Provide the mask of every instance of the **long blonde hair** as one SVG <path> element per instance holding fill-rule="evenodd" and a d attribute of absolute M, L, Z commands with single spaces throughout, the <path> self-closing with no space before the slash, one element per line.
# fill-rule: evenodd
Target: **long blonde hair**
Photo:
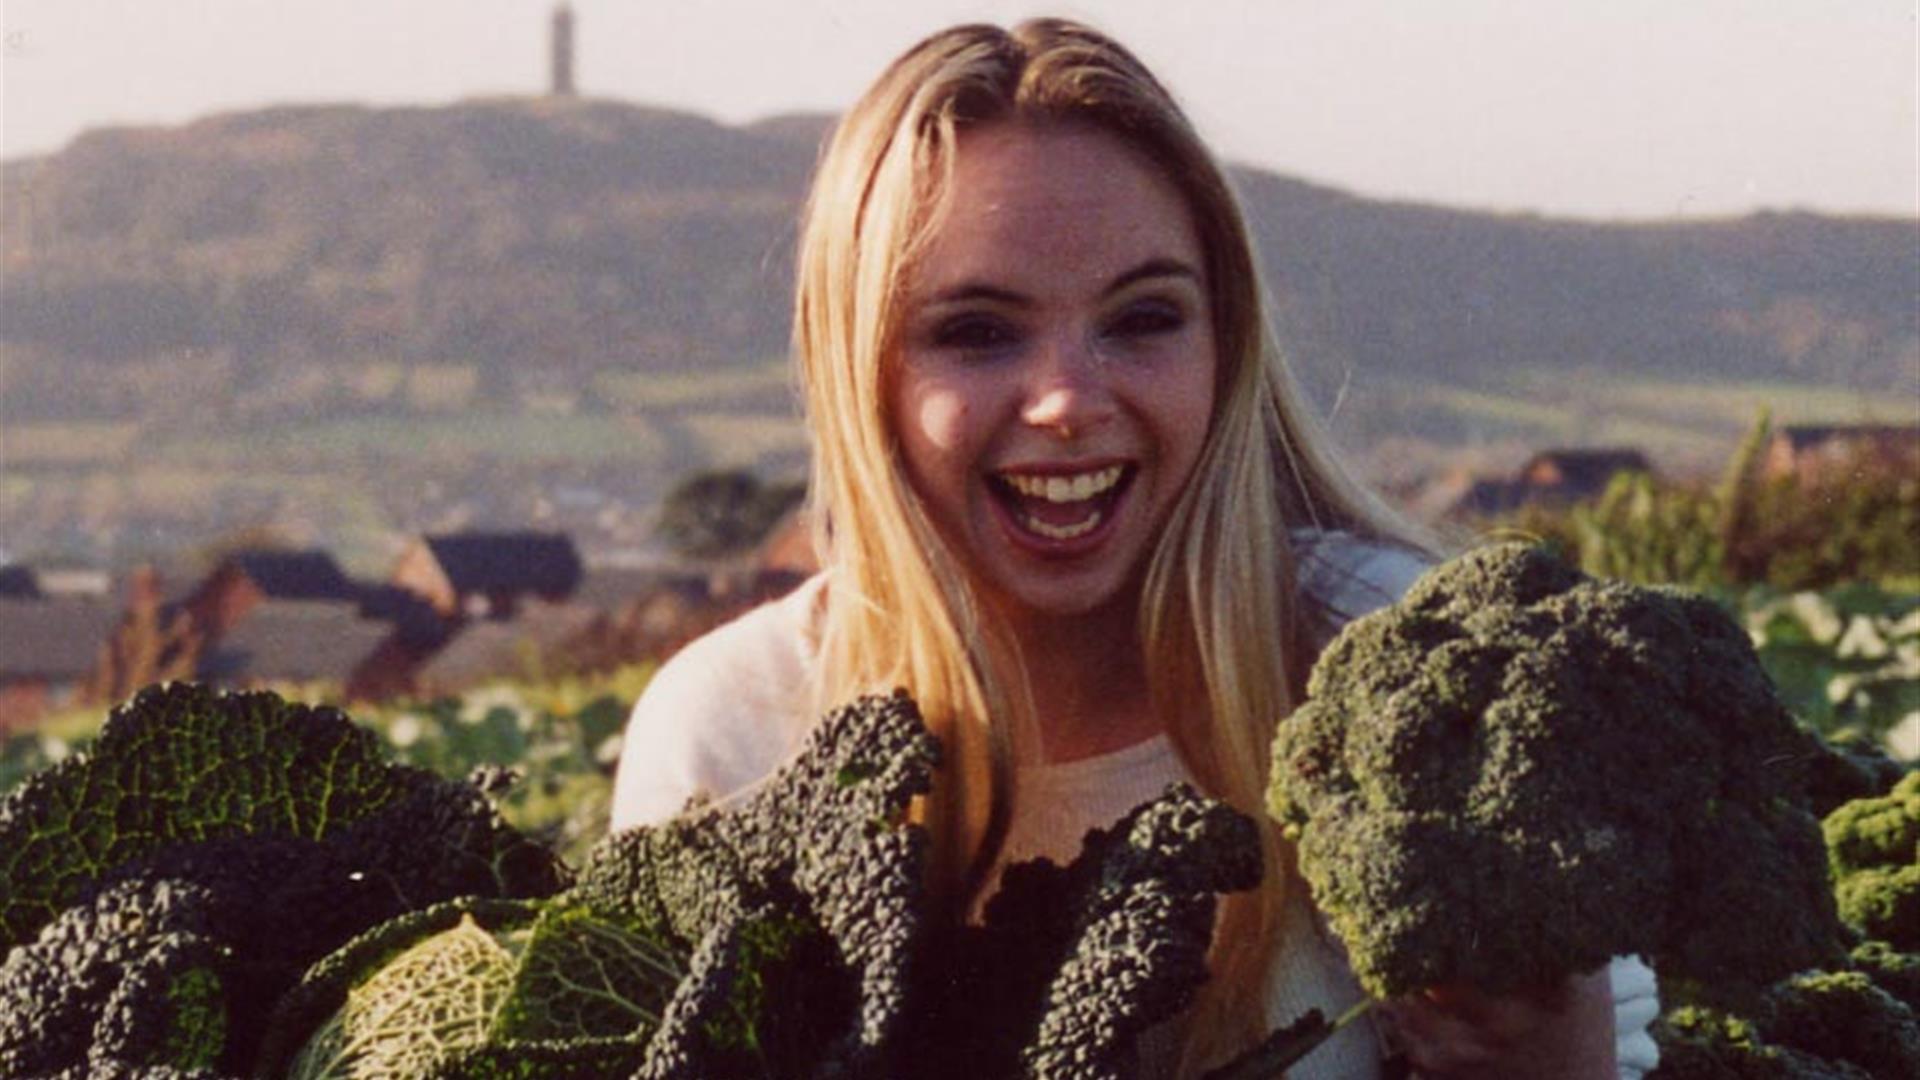
<path fill-rule="evenodd" d="M 1163 169 L 1189 206 L 1204 258 L 1218 358 L 1214 413 L 1195 471 L 1150 559 L 1138 609 L 1151 698 L 1183 762 L 1204 789 L 1261 821 L 1269 872 L 1256 892 L 1229 898 L 1223 908 L 1214 977 L 1193 1013 L 1184 1072 L 1245 1042 L 1264 1027 L 1262 976 L 1276 947 L 1282 900 L 1295 879 L 1287 849 L 1261 809 L 1274 725 L 1293 707 L 1307 663 L 1287 527 L 1341 528 L 1372 536 L 1403 535 L 1391 516 L 1347 477 L 1309 415 L 1272 340 L 1248 232 L 1225 175 L 1166 90 L 1129 51 L 1089 28 L 1062 20 L 1034 20 L 1010 30 L 971 24 L 936 33 L 899 57 L 842 120 L 817 169 L 800 241 L 794 335 L 813 446 L 815 518 L 830 577 L 821 622 L 816 698 L 824 706 L 877 687 L 907 686 L 946 748 L 947 766 L 921 813 L 935 836 L 935 889 L 958 909 L 979 886 L 1005 834 L 1011 791 L 1013 733 L 1034 722 L 1025 671 L 1010 633 L 977 598 L 962 564 L 932 525 L 907 479 L 886 402 L 904 280 L 943 208 L 959 131 L 1009 121 L 1075 125 L 1111 134 Z"/>

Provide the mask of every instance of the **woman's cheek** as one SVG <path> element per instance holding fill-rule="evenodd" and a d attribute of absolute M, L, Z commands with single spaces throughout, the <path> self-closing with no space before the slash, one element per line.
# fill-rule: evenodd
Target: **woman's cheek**
<path fill-rule="evenodd" d="M 912 398 L 910 419 L 918 442 L 924 443 L 928 449 L 952 455 L 966 448 L 970 410 L 966 397 L 955 388 L 943 386 L 921 388 Z"/>

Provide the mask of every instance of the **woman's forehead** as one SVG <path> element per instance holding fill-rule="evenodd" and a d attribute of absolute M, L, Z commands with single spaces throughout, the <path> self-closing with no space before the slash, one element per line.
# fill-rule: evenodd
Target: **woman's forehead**
<path fill-rule="evenodd" d="M 1098 275 L 1153 257 L 1199 263 L 1200 243 L 1182 193 L 1151 159 L 1114 135 L 1092 128 L 998 124 L 967 131 L 958 142 L 939 214 L 932 223 L 914 273 L 922 287 L 987 271 L 1016 272 L 1028 269 L 1075 270 Z"/>

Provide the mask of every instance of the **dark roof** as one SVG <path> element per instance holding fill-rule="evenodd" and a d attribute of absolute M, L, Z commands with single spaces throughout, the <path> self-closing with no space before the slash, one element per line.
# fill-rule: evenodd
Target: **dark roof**
<path fill-rule="evenodd" d="M 16 565 L 0 566 L 0 597 L 23 599 L 39 598 L 43 595 L 37 575 L 30 567 Z"/>
<path fill-rule="evenodd" d="M 570 538 L 564 534 L 526 533 L 466 533 L 426 537 L 425 542 L 457 593 L 533 593 L 549 597 L 567 596 L 578 587 L 583 573 L 580 557 Z"/>
<path fill-rule="evenodd" d="M 255 607 L 200 659 L 199 678 L 232 683 L 278 681 L 345 680 L 395 631 L 391 623 L 362 618 L 355 605 L 335 602 L 270 600 Z"/>
<path fill-rule="evenodd" d="M 37 599 L 0 599 L 0 679 L 11 680 L 38 676 L 53 680 L 75 680 L 90 677 L 96 668 L 101 648 L 121 621 L 122 611 L 118 604 L 94 599 L 61 598 Z"/>
<path fill-rule="evenodd" d="M 1478 478 L 1452 502 L 1448 509 L 1448 513 L 1474 517 L 1494 516 L 1516 508 L 1523 501 L 1524 495 L 1519 485 L 1510 480 L 1495 478 Z"/>
<path fill-rule="evenodd" d="M 424 598 L 409 590 L 393 585 L 371 585 L 361 588 L 358 598 L 360 614 L 365 618 L 385 621 L 393 626 L 401 643 L 411 649 L 423 653 L 439 647 L 450 635 L 454 625 L 441 617 Z"/>
<path fill-rule="evenodd" d="M 1643 452 L 1630 448 L 1586 448 L 1582 449 L 1554 449 L 1543 451 L 1533 456 L 1522 469 L 1522 476 L 1544 461 L 1553 464 L 1561 473 L 1566 487 L 1583 491 L 1597 491 L 1603 488 L 1615 474 L 1623 472 L 1652 472 L 1651 467 Z"/>
<path fill-rule="evenodd" d="M 319 550 L 301 551 L 256 550 L 233 553 L 224 561 L 247 576 L 269 598 L 284 600 L 345 600 L 354 598 L 357 590 L 330 554 Z"/>
<path fill-rule="evenodd" d="M 1920 441 L 1920 425 L 1870 424 L 1848 425 L 1788 425 L 1779 429 L 1779 434 L 1794 450 L 1802 450 L 1837 439 L 1908 440 Z"/>

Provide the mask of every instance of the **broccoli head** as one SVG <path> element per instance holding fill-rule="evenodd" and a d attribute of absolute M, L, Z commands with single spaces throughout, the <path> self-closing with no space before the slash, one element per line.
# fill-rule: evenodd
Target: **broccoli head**
<path fill-rule="evenodd" d="M 1806 773 L 1819 751 L 1782 706 L 1742 629 L 1710 601 L 1683 592 L 1590 580 L 1536 548 L 1508 544 L 1476 550 L 1425 574 L 1400 603 L 1348 625 L 1309 676 L 1308 701 L 1282 724 L 1275 743 L 1269 807 L 1297 844 L 1302 872 L 1369 992 L 1385 998 L 1428 985 L 1464 981 L 1495 990 L 1558 980 L 1620 954 L 1648 954 L 1665 975 L 1763 983 L 1837 957 L 1841 945 L 1818 827 L 1805 802 Z"/>
<path fill-rule="evenodd" d="M 0 1075 L 24 1075 L 12 1065 L 34 1060 L 37 1069 L 141 1067 L 245 1071 L 271 1005 L 314 962 L 366 929 L 423 905 L 462 895 L 544 895 L 564 884 L 564 866 L 503 824 L 476 788 L 386 761 L 373 737 L 338 711 L 290 705 L 270 694 L 223 695 L 180 684 L 146 691 L 112 714 L 91 750 L 31 778 L 0 805 L 0 1005 Z"/>
<path fill-rule="evenodd" d="M 1836 808 L 1822 823 L 1840 916 L 1869 938 L 1883 941 L 1906 952 L 1920 951 L 1920 771 L 1908 772 L 1884 797 L 1855 799 Z"/>

